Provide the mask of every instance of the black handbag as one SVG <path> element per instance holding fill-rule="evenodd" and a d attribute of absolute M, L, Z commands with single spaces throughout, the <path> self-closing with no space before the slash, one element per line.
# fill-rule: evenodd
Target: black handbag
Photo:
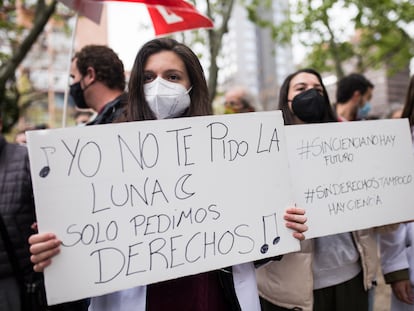
<path fill-rule="evenodd" d="M 18 259 L 9 236 L 2 216 L 0 214 L 0 232 L 7 254 L 20 290 L 21 310 L 24 311 L 44 311 L 49 310 L 47 304 L 44 286 L 43 274 L 34 272 L 25 276 L 23 273 L 23 269 L 20 268 Z"/>

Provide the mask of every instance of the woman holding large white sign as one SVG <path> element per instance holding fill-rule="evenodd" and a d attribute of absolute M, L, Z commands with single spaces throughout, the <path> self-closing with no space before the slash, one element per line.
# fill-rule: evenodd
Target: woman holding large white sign
<path fill-rule="evenodd" d="M 150 41 L 143 46 L 137 55 L 129 83 L 129 97 L 127 110 L 123 121 L 137 121 L 208 115 L 212 113 L 211 105 L 208 96 L 208 90 L 202 68 L 196 55 L 186 46 L 172 39 L 163 38 Z M 260 309 L 255 277 L 254 267 L 252 263 L 246 263 L 228 268 L 184 277 L 168 281 L 128 289 L 97 297 L 92 297 L 89 309 L 102 311 L 109 310 L 193 310 L 197 311 L 244 310 L 255 311 Z M 30 240 L 33 264 L 36 271 L 41 271 L 51 263 L 51 258 L 59 252 L 60 240 L 53 234 L 43 233 L 32 236 Z M 293 235 L 300 240 L 304 239 L 302 232 L 306 231 L 304 210 L 299 208 L 289 208 L 285 214 L 286 226 L 294 230 Z"/>
<path fill-rule="evenodd" d="M 279 264 L 271 263 L 262 267 L 257 270 L 258 287 L 262 305 L 265 311 L 296 309 L 311 311 L 329 310 L 344 311 L 350 310 L 357 311 L 368 311 L 368 289 L 372 287 L 372 283 L 375 279 L 377 264 L 376 242 L 372 230 L 362 230 L 357 232 L 342 233 L 303 241 L 300 252 L 285 255 Z M 285 124 L 298 124 L 332 122 L 337 121 L 330 105 L 328 94 L 319 73 L 311 69 L 302 69 L 288 76 L 281 87 L 279 99 L 279 107 L 283 112 Z"/>

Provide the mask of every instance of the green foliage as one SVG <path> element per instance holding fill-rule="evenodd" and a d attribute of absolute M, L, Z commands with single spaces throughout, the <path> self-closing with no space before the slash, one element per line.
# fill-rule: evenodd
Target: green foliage
<path fill-rule="evenodd" d="M 322 44 L 314 45 L 306 60 L 304 62 L 303 67 L 309 67 L 314 68 L 321 72 L 334 72 L 336 69 L 336 61 L 341 63 L 349 59 L 354 53 L 352 45 L 348 42 L 337 43 L 335 50 L 330 48 L 329 44 Z"/>
<path fill-rule="evenodd" d="M 364 57 L 360 68 L 362 72 L 368 68 L 377 68 L 385 64 L 389 70 L 389 74 L 393 74 L 397 71 L 405 66 L 414 55 L 414 48 L 413 39 L 405 30 L 408 23 L 412 22 L 414 15 L 414 6 L 407 1 L 394 1 L 389 0 L 378 3 L 371 1 L 366 1 L 368 6 L 358 8 L 365 13 L 358 16 L 357 24 L 361 30 L 361 39 L 359 45 L 359 51 Z"/>
<path fill-rule="evenodd" d="M 363 72 L 369 68 L 377 68 L 385 65 L 391 74 L 407 65 L 409 61 L 414 55 L 414 49 L 413 36 L 406 32 L 407 25 L 412 24 L 414 19 L 414 5 L 413 0 L 324 0 L 301 0 L 291 1 L 291 10 L 285 13 L 290 15 L 290 19 L 278 25 L 274 25 L 269 21 L 263 19 L 260 9 L 268 5 L 271 1 L 244 0 L 248 14 L 250 20 L 260 26 L 271 29 L 273 37 L 276 43 L 291 42 L 294 35 L 306 47 L 311 51 L 302 65 L 309 66 L 321 71 L 334 71 L 340 78 L 344 73 L 342 65 L 352 59 L 358 59 L 356 71 Z M 342 28 L 338 27 L 334 12 L 346 14 L 339 17 L 347 16 L 349 20 Z M 344 30 L 354 27 L 354 38 L 348 36 L 344 38 Z"/>
<path fill-rule="evenodd" d="M 16 83 L 16 70 L 40 35 L 48 21 L 52 16 L 56 8 L 57 0 L 51 0 L 46 3 L 44 0 L 28 1 L 22 1 L 21 3 L 27 15 L 27 19 L 31 27 L 25 28 L 21 25 L 17 24 L 17 10 L 15 0 L 8 1 L 0 0 L 2 5 L 0 11 L 0 39 L 2 43 L 2 47 L 0 57 L 0 108 L 3 114 L 3 131 L 9 131 L 18 118 L 20 113 L 20 109 L 19 105 L 20 95 Z M 32 20 L 29 19 L 33 16 Z"/>
<path fill-rule="evenodd" d="M 343 74 L 343 63 L 353 58 L 358 59 L 356 71 L 363 72 L 370 68 L 378 68 L 385 65 L 390 70 L 388 74 L 392 74 L 406 66 L 414 54 L 413 38 L 405 31 L 407 25 L 413 22 L 414 12 L 414 6 L 411 0 L 341 0 L 318 1 L 310 0 L 298 0 L 298 5 L 296 11 L 292 13 L 297 15 L 298 20 L 291 23 L 295 34 L 306 34 L 309 39 L 300 41 L 310 47 L 312 51 L 305 62 L 309 66 L 322 70 L 330 70 L 334 69 L 339 77 Z M 334 29 L 335 22 L 332 12 L 334 6 L 347 12 L 351 11 L 356 13 L 350 16 L 346 27 L 354 27 L 356 38 L 344 38 L 342 34 L 343 29 Z"/>

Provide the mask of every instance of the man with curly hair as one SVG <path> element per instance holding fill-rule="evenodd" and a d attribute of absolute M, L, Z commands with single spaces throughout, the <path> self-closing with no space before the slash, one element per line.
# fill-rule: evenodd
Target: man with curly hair
<path fill-rule="evenodd" d="M 97 117 L 87 124 L 89 125 L 110 123 L 122 113 L 122 108 L 126 102 L 127 98 L 124 92 L 126 83 L 125 80 L 124 67 L 122 62 L 114 51 L 108 47 L 103 45 L 87 45 L 75 54 L 72 60 L 70 75 L 72 82 L 70 86 L 70 93 L 76 105 L 79 109 L 86 109 L 90 108 L 97 112 Z"/>

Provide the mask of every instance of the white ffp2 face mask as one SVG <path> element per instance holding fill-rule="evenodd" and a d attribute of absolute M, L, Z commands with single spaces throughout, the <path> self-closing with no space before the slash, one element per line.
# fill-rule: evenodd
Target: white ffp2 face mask
<path fill-rule="evenodd" d="M 144 85 L 144 89 L 146 100 L 157 119 L 166 119 L 181 116 L 183 113 L 190 105 L 191 100 L 189 94 L 190 89 L 186 90 L 184 86 L 178 83 L 171 82 L 158 77 L 153 81 Z"/>

